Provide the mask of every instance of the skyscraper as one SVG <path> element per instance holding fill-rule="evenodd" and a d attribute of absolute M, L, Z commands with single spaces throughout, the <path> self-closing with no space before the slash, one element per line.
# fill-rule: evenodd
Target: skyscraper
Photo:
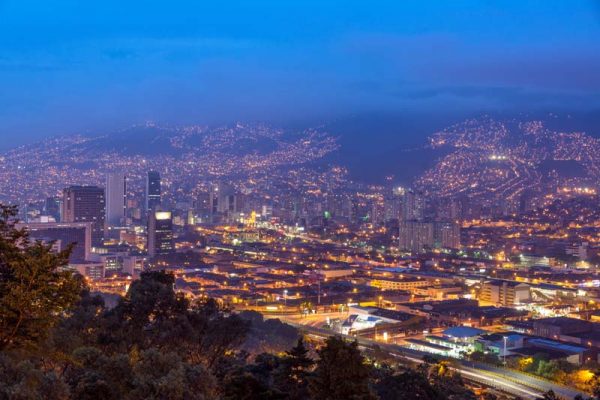
<path fill-rule="evenodd" d="M 116 226 L 121 224 L 125 216 L 126 204 L 126 179 L 124 173 L 109 173 L 106 177 L 106 223 L 111 226 Z"/>
<path fill-rule="evenodd" d="M 159 172 L 155 171 L 149 171 L 147 175 L 146 184 L 146 211 L 149 213 L 154 210 L 161 204 L 161 185 L 160 176 Z"/>
<path fill-rule="evenodd" d="M 97 246 L 102 245 L 104 236 L 105 212 L 105 196 L 104 189 L 96 186 L 71 186 L 63 190 L 62 213 L 62 222 L 66 222 L 70 223 L 77 222 L 90 222 L 92 225 L 91 240 L 92 246 Z"/>
<path fill-rule="evenodd" d="M 173 228 L 171 212 L 159 211 L 152 211 L 149 216 L 148 225 L 148 237 L 147 246 L 148 254 L 152 257 L 157 255 L 168 254 L 172 252 L 174 248 L 173 241 Z"/>

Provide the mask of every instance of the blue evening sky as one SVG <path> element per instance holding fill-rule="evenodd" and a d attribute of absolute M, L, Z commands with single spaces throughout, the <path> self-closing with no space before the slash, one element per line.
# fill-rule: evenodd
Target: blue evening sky
<path fill-rule="evenodd" d="M 217 123 L 238 120 L 280 121 L 327 118 L 362 112 L 448 112 L 512 110 L 592 110 L 600 106 L 600 2 L 591 0 L 419 1 L 286 0 L 258 1 L 0 0 L 0 148 L 49 135 L 82 132 L 96 132 L 150 120 L 178 123 Z"/>

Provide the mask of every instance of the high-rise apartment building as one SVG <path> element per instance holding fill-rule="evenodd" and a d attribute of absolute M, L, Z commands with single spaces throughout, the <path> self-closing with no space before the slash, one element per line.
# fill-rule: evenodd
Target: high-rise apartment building
<path fill-rule="evenodd" d="M 434 243 L 435 247 L 441 248 L 458 249 L 460 248 L 460 225 L 456 223 L 452 222 L 434 222 Z"/>
<path fill-rule="evenodd" d="M 434 223 L 417 221 L 411 220 L 413 221 L 401 221 L 399 225 L 399 247 L 401 250 L 405 250 L 413 252 L 420 252 L 427 248 L 432 248 L 434 244 Z"/>
<path fill-rule="evenodd" d="M 422 194 L 412 190 L 406 190 L 403 195 L 402 208 L 402 219 L 408 221 L 414 220 L 418 221 L 423 220 L 424 216 L 425 207 L 425 203 L 424 198 Z"/>
<path fill-rule="evenodd" d="M 399 195 L 397 190 L 393 190 L 386 194 L 384 201 L 384 221 L 399 220 L 402 213 L 402 203 L 404 192 L 400 195 Z"/>

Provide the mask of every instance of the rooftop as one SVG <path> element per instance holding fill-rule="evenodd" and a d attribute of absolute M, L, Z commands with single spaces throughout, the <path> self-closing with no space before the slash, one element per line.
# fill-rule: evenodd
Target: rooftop
<path fill-rule="evenodd" d="M 443 333 L 445 336 L 462 338 L 466 338 L 478 336 L 482 334 L 487 333 L 487 331 L 480 329 L 471 327 L 463 326 L 456 326 L 458 327 L 453 327 L 446 329 Z"/>

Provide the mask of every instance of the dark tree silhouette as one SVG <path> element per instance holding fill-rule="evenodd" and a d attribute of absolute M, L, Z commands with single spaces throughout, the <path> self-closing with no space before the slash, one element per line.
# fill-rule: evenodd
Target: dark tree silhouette
<path fill-rule="evenodd" d="M 369 380 L 370 370 L 359 350 L 356 342 L 348 343 L 340 337 L 335 336 L 327 339 L 324 347 L 318 351 L 319 359 L 316 364 L 314 374 L 309 383 L 309 390 L 312 398 L 316 400 L 334 400 L 339 399 L 368 400 L 376 398 L 369 388 Z"/>
<path fill-rule="evenodd" d="M 286 352 L 284 357 L 280 361 L 280 366 L 276 375 L 276 385 L 280 391 L 287 393 L 288 399 L 293 400 L 308 399 L 308 378 L 314 362 L 308 355 L 309 352 L 305 345 L 301 336 L 297 342 L 296 346 Z"/>
<path fill-rule="evenodd" d="M 433 386 L 430 383 L 426 376 L 421 372 L 409 369 L 398 374 L 389 374 L 379 381 L 376 386 L 378 396 L 382 400 L 445 400 L 447 397 Z"/>
<path fill-rule="evenodd" d="M 12 347 L 31 347 L 36 345 L 47 336 L 50 330 L 79 297 L 83 281 L 68 271 L 60 270 L 67 265 L 71 247 L 58 253 L 53 253 L 51 244 L 30 241 L 26 232 L 15 227 L 17 211 L 14 207 L 0 205 L 0 351 Z"/>

